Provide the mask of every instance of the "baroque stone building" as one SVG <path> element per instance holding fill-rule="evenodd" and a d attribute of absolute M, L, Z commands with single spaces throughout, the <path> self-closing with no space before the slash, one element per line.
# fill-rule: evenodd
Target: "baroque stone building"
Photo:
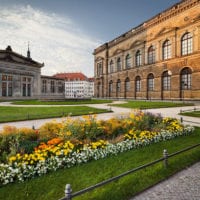
<path fill-rule="evenodd" d="M 9 45 L 5 50 L 0 50 L 0 100 L 19 99 L 60 99 L 64 98 L 64 83 L 63 79 L 56 78 L 48 76 L 41 76 L 41 69 L 44 65 L 44 63 L 40 63 L 35 61 L 31 58 L 29 48 L 27 52 L 27 57 L 21 55 L 13 51 Z"/>
<path fill-rule="evenodd" d="M 168 99 L 181 100 L 185 99 L 190 100 L 200 100 L 200 0 L 183 0 L 178 3 L 148 20 L 136 27 L 109 42 L 102 45 L 94 50 L 95 64 L 95 97 L 125 98 L 138 99 Z"/>

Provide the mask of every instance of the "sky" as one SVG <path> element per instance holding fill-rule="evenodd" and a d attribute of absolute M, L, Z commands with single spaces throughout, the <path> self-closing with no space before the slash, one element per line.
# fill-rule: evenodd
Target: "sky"
<path fill-rule="evenodd" d="M 137 26 L 176 3 L 180 2 L 180 0 L 0 0 L 0 49 L 4 49 L 10 44 L 13 51 L 26 56 L 29 42 L 32 59 L 46 65 L 42 69 L 42 75 L 53 75 L 57 73 L 70 72 L 81 72 L 90 77 L 94 76 L 94 58 L 93 53 L 94 49 L 103 44 L 110 41 L 133 28 Z"/>

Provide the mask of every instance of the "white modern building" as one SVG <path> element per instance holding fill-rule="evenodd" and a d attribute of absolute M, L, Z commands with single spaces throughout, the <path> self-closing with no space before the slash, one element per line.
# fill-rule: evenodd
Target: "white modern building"
<path fill-rule="evenodd" d="M 65 98 L 90 98 L 94 96 L 94 80 L 95 79 L 86 77 L 83 73 L 77 72 L 79 73 L 59 73 L 55 75 L 54 76 L 54 77 L 59 78 L 61 78 L 65 80 Z"/>

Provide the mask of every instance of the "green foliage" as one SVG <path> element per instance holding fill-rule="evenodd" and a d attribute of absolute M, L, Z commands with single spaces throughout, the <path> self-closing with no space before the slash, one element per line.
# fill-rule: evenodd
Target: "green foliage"
<path fill-rule="evenodd" d="M 75 192 L 90 186 L 134 168 L 152 161 L 161 157 L 162 155 L 163 149 L 167 149 L 170 154 L 197 143 L 200 139 L 200 128 L 197 128 L 192 135 L 180 137 L 173 140 L 158 143 L 138 149 L 119 154 L 118 156 L 114 156 L 80 165 L 74 167 L 69 169 L 62 169 L 44 176 L 29 180 L 22 183 L 18 183 L 10 184 L 1 188 L 0 189 L 0 199 L 9 200 L 23 200 L 27 199 L 32 200 L 53 200 L 58 199 L 64 196 L 65 185 L 69 182 L 72 186 L 73 192 Z M 119 180 L 98 188 L 81 196 L 74 198 L 76 200 L 83 200 L 96 199 L 94 200 L 110 199 L 114 200 L 129 199 L 134 195 L 164 179 L 175 173 L 179 170 L 183 169 L 191 164 L 200 160 L 200 156 L 199 147 L 169 159 L 169 168 L 164 169 L 161 162 L 159 164 L 129 175 Z"/>
<path fill-rule="evenodd" d="M 149 101 L 128 101 L 127 103 L 121 104 L 114 104 L 111 106 L 116 106 L 120 107 L 129 108 L 145 109 L 158 108 L 173 107 L 186 106 L 191 106 L 195 104 L 189 103 L 183 103 L 169 102 L 165 102 Z"/>
<path fill-rule="evenodd" d="M 193 112 L 188 112 L 180 113 L 181 115 L 194 117 L 198 117 L 199 119 L 200 115 L 200 111 L 195 111 Z"/>
<path fill-rule="evenodd" d="M 109 111 L 105 109 L 90 108 L 92 107 L 82 106 L 73 106 L 49 107 L 13 107 L 7 106 L 9 107 L 4 106 L 0 106 L 0 122 L 6 122 L 17 121 L 34 119 L 51 118 L 60 117 L 73 116 L 86 115 L 92 113 L 104 113 Z"/>
<path fill-rule="evenodd" d="M 71 105 L 88 104 L 97 104 L 108 103 L 112 103 L 112 100 L 107 100 L 91 99 L 82 100 L 80 99 L 73 99 L 75 100 L 71 99 L 73 100 L 59 101 L 48 101 L 32 100 L 17 101 L 13 101 L 12 104 L 19 105 Z"/>

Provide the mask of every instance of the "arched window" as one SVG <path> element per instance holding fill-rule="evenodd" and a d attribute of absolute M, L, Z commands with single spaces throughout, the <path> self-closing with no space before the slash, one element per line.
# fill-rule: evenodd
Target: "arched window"
<path fill-rule="evenodd" d="M 147 87 L 148 91 L 153 91 L 154 89 L 154 75 L 152 73 L 148 75 L 147 80 Z"/>
<path fill-rule="evenodd" d="M 152 64 L 155 63 L 155 48 L 152 46 L 150 46 L 148 50 L 148 64 Z"/>
<path fill-rule="evenodd" d="M 114 63 L 112 59 L 110 62 L 110 73 L 113 73 L 114 71 Z"/>
<path fill-rule="evenodd" d="M 131 59 L 130 54 L 127 54 L 125 61 L 127 61 L 125 63 L 126 69 L 127 69 L 131 67 Z"/>
<path fill-rule="evenodd" d="M 141 77 L 139 76 L 137 76 L 135 80 L 135 90 L 136 92 L 140 92 L 141 90 Z"/>
<path fill-rule="evenodd" d="M 181 88 L 182 90 L 186 90 L 191 89 L 191 73 L 192 75 L 191 69 L 187 67 L 188 68 L 184 68 L 181 72 Z"/>
<path fill-rule="evenodd" d="M 130 79 L 127 77 L 125 81 L 125 91 L 130 91 Z"/>
<path fill-rule="evenodd" d="M 121 91 L 121 83 L 120 79 L 117 80 L 116 89 L 117 93 Z"/>
<path fill-rule="evenodd" d="M 193 49 L 193 40 L 192 36 L 189 32 L 187 33 L 186 33 L 182 36 L 181 41 L 181 54 L 183 55 L 187 55 L 191 53 L 192 53 Z"/>
<path fill-rule="evenodd" d="M 168 40 L 166 40 L 163 44 L 163 50 L 162 48 L 163 52 L 163 60 L 165 60 L 171 58 L 171 42 Z"/>
<path fill-rule="evenodd" d="M 141 52 L 139 49 L 136 53 L 135 58 L 135 62 L 136 66 L 141 66 L 142 64 L 142 57 Z"/>
<path fill-rule="evenodd" d="M 162 75 L 162 86 L 163 90 L 170 90 L 171 86 L 171 71 L 165 71 Z"/>
<path fill-rule="evenodd" d="M 120 56 L 117 60 L 117 71 L 121 71 L 121 61 Z"/>

